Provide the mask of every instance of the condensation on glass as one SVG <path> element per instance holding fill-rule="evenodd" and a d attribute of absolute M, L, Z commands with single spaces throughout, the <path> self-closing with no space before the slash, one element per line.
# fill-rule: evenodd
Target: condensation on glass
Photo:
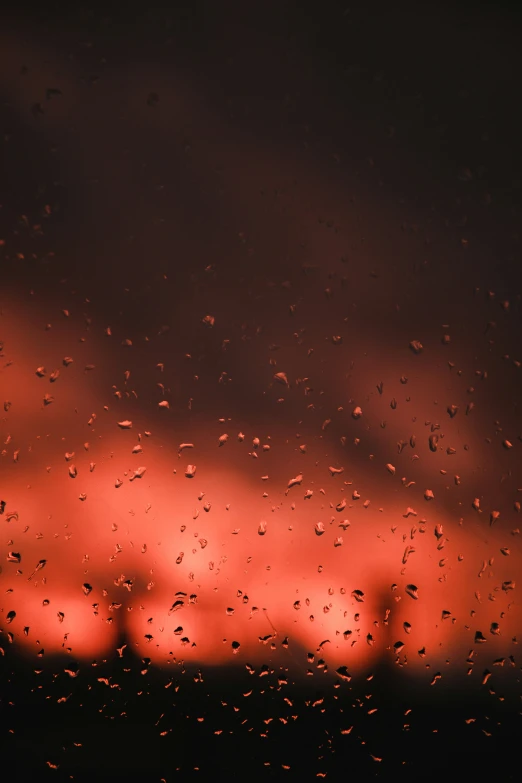
<path fill-rule="evenodd" d="M 480 60 L 480 46 L 493 45 L 485 17 L 477 22 L 477 38 L 436 21 L 425 52 L 412 34 L 421 12 L 390 22 L 383 9 L 373 41 L 364 32 L 365 12 L 331 11 L 319 22 L 317 51 L 307 44 L 311 21 L 269 4 L 274 24 L 192 11 L 121 20 L 96 13 L 2 31 L 2 141 L 5 175 L 1 188 L 0 522 L 2 529 L 0 588 L 4 768 L 28 779 L 187 780 L 234 774 L 261 779 L 339 779 L 346 774 L 426 779 L 463 759 L 470 770 L 504 764 L 506 779 L 520 718 L 520 512 L 522 499 L 520 401 L 519 157 L 512 159 L 518 119 L 509 130 L 502 96 L 488 105 L 501 66 Z M 503 9 L 498 10 L 506 56 L 518 63 Z M 418 68 L 385 37 L 388 22 Z M 438 34 L 446 41 L 447 62 L 433 64 Z"/>

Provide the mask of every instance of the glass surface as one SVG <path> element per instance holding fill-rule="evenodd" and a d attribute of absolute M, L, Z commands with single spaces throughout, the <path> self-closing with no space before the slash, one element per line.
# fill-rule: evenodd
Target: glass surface
<path fill-rule="evenodd" d="M 37 10 L 5 18 L 0 34 L 2 176 L 0 184 L 0 526 L 1 762 L 6 780 L 142 781 L 209 780 L 415 779 L 457 774 L 515 780 L 521 716 L 521 427 L 520 116 L 516 107 L 520 78 L 520 12 L 506 4 L 477 7 L 438 3 L 369 8 L 331 3 L 307 10 L 297 3 L 178 5 L 168 10 Z"/>

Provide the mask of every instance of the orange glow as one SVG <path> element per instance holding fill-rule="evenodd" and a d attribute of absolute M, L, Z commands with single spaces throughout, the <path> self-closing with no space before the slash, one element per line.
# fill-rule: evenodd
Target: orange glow
<path fill-rule="evenodd" d="M 521 561 L 515 550 L 504 554 L 513 537 L 505 527 L 488 525 L 489 510 L 472 508 L 474 492 L 460 489 L 473 480 L 474 466 L 461 448 L 452 458 L 452 473 L 436 476 L 434 467 L 448 462 L 442 449 L 433 455 L 427 446 L 429 431 L 422 420 L 422 443 L 406 446 L 414 462 L 395 453 L 396 469 L 371 433 L 382 403 L 378 391 L 365 398 L 362 390 L 372 385 L 370 368 L 350 380 L 351 398 L 364 401 L 362 409 L 344 419 L 350 440 L 340 447 L 320 429 L 303 426 L 298 438 L 283 420 L 274 431 L 254 431 L 243 423 L 196 420 L 177 431 L 141 408 L 138 400 L 108 402 L 102 386 L 111 382 L 111 348 L 90 336 L 88 350 L 62 329 L 46 347 L 46 335 L 30 340 L 13 310 L 4 313 L 5 359 L 17 359 L 3 370 L 4 395 L 13 402 L 3 421 L 4 535 L 11 553 L 23 555 L 20 564 L 13 555 L 1 574 L 3 625 L 23 654 L 68 652 L 78 659 L 111 655 L 123 633 L 130 651 L 161 666 L 174 659 L 201 664 L 294 663 L 306 670 L 308 652 L 331 667 L 365 671 L 386 657 L 414 673 L 458 658 L 463 664 L 479 630 L 485 636 L 487 656 L 504 654 L 522 619 L 511 588 Z M 423 364 L 419 373 L 407 351 L 396 362 L 411 366 L 417 406 L 427 403 L 438 381 Z M 411 416 L 403 414 L 390 423 L 385 441 L 393 443 L 412 428 Z M 463 499 L 461 517 L 449 510 L 448 498 L 457 491 Z M 84 370 L 90 356 L 103 356 L 103 367 Z M 49 384 L 50 372 L 60 366 L 60 378 Z M 75 360 L 66 367 L 57 359 L 70 354 Z M 46 407 L 41 400 L 48 391 L 56 398 Z M 450 418 L 443 431 L 453 443 Z M 46 566 L 30 574 L 42 559 Z"/>

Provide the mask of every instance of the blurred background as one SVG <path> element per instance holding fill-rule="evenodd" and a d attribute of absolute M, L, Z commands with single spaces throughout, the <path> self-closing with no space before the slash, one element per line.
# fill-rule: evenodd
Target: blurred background
<path fill-rule="evenodd" d="M 304 3 L 268 2 L 174 3 L 129 10 L 121 4 L 27 7 L 3 11 L 0 38 L 0 403 L 0 518 L 3 534 L 0 556 L 2 767 L 11 780 L 208 780 L 232 775 L 262 780 L 344 780 L 350 773 L 388 780 L 483 774 L 514 780 L 518 763 L 522 618 L 517 588 L 522 561 L 520 537 L 521 212 L 520 7 L 507 3 Z"/>

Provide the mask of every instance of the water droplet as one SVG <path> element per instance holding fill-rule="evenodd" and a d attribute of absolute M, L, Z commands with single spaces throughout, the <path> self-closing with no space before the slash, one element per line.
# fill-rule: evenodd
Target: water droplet
<path fill-rule="evenodd" d="M 418 591 L 418 587 L 413 584 L 408 584 L 405 589 L 407 594 L 412 598 L 416 600 L 419 598 Z"/>

